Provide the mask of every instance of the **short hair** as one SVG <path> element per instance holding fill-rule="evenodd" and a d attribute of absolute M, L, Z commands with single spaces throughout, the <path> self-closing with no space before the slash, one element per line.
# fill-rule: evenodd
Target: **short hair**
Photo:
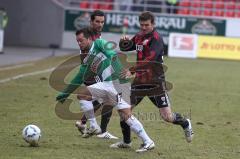
<path fill-rule="evenodd" d="M 99 10 L 95 10 L 91 15 L 91 21 L 94 21 L 95 17 L 98 16 L 103 16 L 105 19 L 105 15 L 103 11 Z"/>
<path fill-rule="evenodd" d="M 154 24 L 155 20 L 155 18 L 152 12 L 148 11 L 144 11 L 146 12 L 142 12 L 139 17 L 139 21 L 144 21 L 151 20 L 151 23 Z"/>
<path fill-rule="evenodd" d="M 85 27 L 85 28 L 80 29 L 76 31 L 75 35 L 77 36 L 82 33 L 83 33 L 83 36 L 88 39 L 88 38 L 92 38 L 94 36 L 95 32 L 89 27 Z"/>

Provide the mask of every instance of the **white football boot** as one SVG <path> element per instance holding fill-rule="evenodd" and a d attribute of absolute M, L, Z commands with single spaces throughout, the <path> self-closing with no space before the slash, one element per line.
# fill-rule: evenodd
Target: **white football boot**
<path fill-rule="evenodd" d="M 82 122 L 80 121 L 76 121 L 75 125 L 80 133 L 83 134 L 87 133 L 87 125 L 86 124 L 82 124 Z"/>
<path fill-rule="evenodd" d="M 192 128 L 191 122 L 190 119 L 185 119 L 187 120 L 189 124 L 187 128 L 184 129 L 185 137 L 187 142 L 191 142 L 193 138 L 194 134 Z"/>
<path fill-rule="evenodd" d="M 152 141 L 148 143 L 146 143 L 141 145 L 139 149 L 136 150 L 137 153 L 141 153 L 154 149 L 155 145 L 153 141 Z"/>
<path fill-rule="evenodd" d="M 87 138 L 93 136 L 93 135 L 97 135 L 101 133 L 101 128 L 97 125 L 95 126 L 91 126 L 87 131 L 87 133 L 85 133 L 81 136 L 84 138 Z"/>
<path fill-rule="evenodd" d="M 110 144 L 110 148 L 131 148 L 131 143 L 127 143 L 129 144 L 122 142 L 124 141 L 120 141 L 120 142 L 115 143 L 111 145 Z"/>
<path fill-rule="evenodd" d="M 98 134 L 97 136 L 98 138 L 107 139 L 117 139 L 119 138 L 111 134 L 107 131 L 101 134 Z"/>

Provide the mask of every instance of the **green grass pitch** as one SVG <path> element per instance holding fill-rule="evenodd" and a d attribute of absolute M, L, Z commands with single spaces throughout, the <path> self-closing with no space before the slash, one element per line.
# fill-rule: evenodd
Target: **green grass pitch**
<path fill-rule="evenodd" d="M 185 141 L 182 129 L 178 126 L 163 122 L 159 116 L 158 111 L 147 98 L 134 110 L 134 114 L 141 120 L 146 130 L 155 142 L 156 148 L 149 152 L 142 154 L 135 153 L 135 149 L 139 148 L 140 142 L 135 135 L 132 135 L 133 145 L 132 149 L 125 149 L 117 150 L 109 148 L 109 145 L 117 141 L 115 140 L 102 140 L 95 137 L 87 139 L 82 139 L 74 125 L 75 121 L 71 120 L 63 120 L 56 116 L 55 109 L 57 91 L 51 88 L 48 81 L 50 73 L 43 74 L 21 78 L 0 84 L 0 159 L 28 159 L 33 158 L 40 159 L 129 159 L 155 158 L 166 159 L 239 159 L 240 153 L 240 62 L 236 61 L 230 61 L 199 59 L 195 60 L 170 58 L 165 58 L 165 63 L 168 69 L 166 73 L 167 80 L 173 84 L 173 89 L 169 92 L 173 110 L 182 113 L 187 116 L 190 116 L 190 109 L 195 136 L 193 142 L 189 144 Z M 56 66 L 64 61 L 67 57 L 56 57 L 39 61 L 30 66 L 6 70 L 0 70 L 0 80 L 3 79 L 25 73 L 42 70 Z M 30 147 L 24 141 L 21 136 L 21 132 L 25 125 L 33 123 L 39 126 L 42 131 L 42 136 L 39 147 Z M 119 124 L 119 118 L 115 110 L 107 130 L 121 138 L 121 132 Z M 79 107 L 75 96 L 71 96 L 74 101 L 70 108 L 74 112 L 78 112 Z"/>

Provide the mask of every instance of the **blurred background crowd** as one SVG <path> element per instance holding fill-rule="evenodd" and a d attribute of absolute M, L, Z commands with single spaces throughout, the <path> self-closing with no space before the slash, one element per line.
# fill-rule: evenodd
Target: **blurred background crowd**
<path fill-rule="evenodd" d="M 135 11 L 137 12 L 146 11 L 146 10 L 158 13 L 162 13 L 179 14 L 183 15 L 204 16 L 213 16 L 236 17 L 240 17 L 240 0 L 57 0 L 60 2 L 71 7 L 78 7 L 82 9 L 98 9 L 107 10 L 130 11 Z"/>

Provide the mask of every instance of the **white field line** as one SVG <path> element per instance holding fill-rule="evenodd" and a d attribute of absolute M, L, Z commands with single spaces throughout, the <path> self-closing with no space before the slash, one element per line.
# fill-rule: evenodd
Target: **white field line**
<path fill-rule="evenodd" d="M 8 82 L 12 80 L 14 80 L 25 77 L 37 75 L 50 72 L 54 70 L 56 68 L 54 67 L 52 68 L 51 68 L 39 71 L 32 72 L 28 73 L 20 74 L 16 76 L 4 79 L 0 79 L 0 83 L 4 83 Z"/>
<path fill-rule="evenodd" d="M 28 66 L 32 66 L 35 64 L 31 63 L 27 63 L 29 64 L 23 64 L 11 66 L 5 67 L 0 68 L 0 71 L 3 71 L 13 69 L 20 68 Z"/>

